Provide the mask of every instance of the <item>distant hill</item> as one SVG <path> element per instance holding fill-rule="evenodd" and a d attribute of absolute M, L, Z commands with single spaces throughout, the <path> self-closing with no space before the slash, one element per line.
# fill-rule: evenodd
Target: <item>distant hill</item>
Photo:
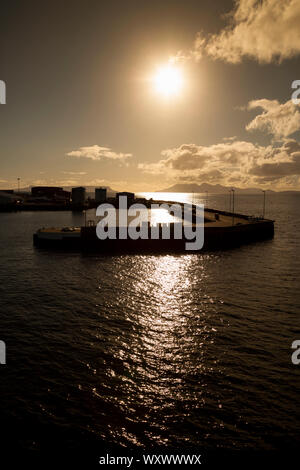
<path fill-rule="evenodd" d="M 218 194 L 227 193 L 230 189 L 234 189 L 238 192 L 248 194 L 253 194 L 260 193 L 262 189 L 256 188 L 240 188 L 233 186 L 228 187 L 217 184 L 216 185 L 205 183 L 200 184 L 184 183 L 178 183 L 168 188 L 156 192 L 169 192 L 200 193 L 204 193 L 207 191 L 214 194 Z M 275 191 L 269 190 L 267 192 L 273 192 Z"/>

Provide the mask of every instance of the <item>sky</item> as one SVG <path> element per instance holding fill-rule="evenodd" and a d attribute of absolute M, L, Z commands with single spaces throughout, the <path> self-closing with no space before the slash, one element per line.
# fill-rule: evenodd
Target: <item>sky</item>
<path fill-rule="evenodd" d="M 300 78 L 300 0 L 184 0 L 145 1 L 141 0 L 113 0 L 109 2 L 89 0 L 12 1 L 1 4 L 0 59 L 0 78 L 6 85 L 6 104 L 0 104 L 0 189 L 16 188 L 18 177 L 22 188 L 32 185 L 76 186 L 74 185 L 109 186 L 116 190 L 153 191 L 164 189 L 176 183 L 206 183 L 280 190 L 300 190 L 300 105 L 292 101 L 292 83 Z M 157 86 L 160 74 L 167 72 L 163 90 Z M 174 70 L 180 76 L 180 86 L 174 85 Z"/>

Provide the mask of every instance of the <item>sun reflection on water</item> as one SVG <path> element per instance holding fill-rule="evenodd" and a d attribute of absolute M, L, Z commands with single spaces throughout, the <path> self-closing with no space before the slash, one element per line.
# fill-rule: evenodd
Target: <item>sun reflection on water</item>
<path fill-rule="evenodd" d="M 106 313 L 102 311 L 101 316 L 105 315 L 105 322 L 111 326 L 105 333 L 99 330 L 98 337 L 104 342 L 105 360 L 105 383 L 111 383 L 111 390 L 100 385 L 93 392 L 109 406 L 116 407 L 122 415 L 126 416 L 126 426 L 112 427 L 113 439 L 119 442 L 141 444 L 140 426 L 147 423 L 147 435 L 142 438 L 164 446 L 174 437 L 167 435 L 172 421 L 180 419 L 188 419 L 191 410 L 201 410 L 207 404 L 207 381 L 216 374 L 216 362 L 212 363 L 211 353 L 217 332 L 213 320 L 216 308 L 215 299 L 209 295 L 205 286 L 208 279 L 205 259 L 198 255 L 185 255 L 119 257 L 115 259 L 114 273 L 116 289 Z"/>
<path fill-rule="evenodd" d="M 199 370 L 207 368 L 204 361 L 207 338 L 211 341 L 210 337 L 213 331 L 205 322 L 205 312 L 201 313 L 195 309 L 192 292 L 196 291 L 199 278 L 205 274 L 200 271 L 197 279 L 193 279 L 190 274 L 190 269 L 195 259 L 193 255 L 185 256 L 164 256 L 154 258 L 146 277 L 142 278 L 135 286 L 135 293 L 142 292 L 146 289 L 150 293 L 153 300 L 145 312 L 139 316 L 140 334 L 132 346 L 132 350 L 137 360 L 142 351 L 143 360 L 137 369 L 139 374 L 146 380 L 141 386 L 146 396 L 151 397 L 168 397 L 170 401 L 168 407 L 175 406 L 175 402 L 184 398 L 186 392 L 183 384 L 186 376 L 195 372 L 195 368 Z M 152 403 L 152 406 L 160 407 L 161 405 Z M 195 354 L 199 358 L 195 363 Z"/>

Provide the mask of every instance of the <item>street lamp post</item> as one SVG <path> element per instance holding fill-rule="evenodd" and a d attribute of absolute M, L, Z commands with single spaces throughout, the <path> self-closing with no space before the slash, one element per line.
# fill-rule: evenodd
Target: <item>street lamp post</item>
<path fill-rule="evenodd" d="M 20 177 L 17 178 L 18 194 L 20 191 Z"/>

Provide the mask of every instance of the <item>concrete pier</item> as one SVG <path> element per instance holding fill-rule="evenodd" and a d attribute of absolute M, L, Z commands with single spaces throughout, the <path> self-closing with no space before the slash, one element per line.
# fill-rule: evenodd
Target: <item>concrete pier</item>
<path fill-rule="evenodd" d="M 34 245 L 39 247 L 52 248 L 66 250 L 74 250 L 86 252 L 97 252 L 105 254 L 122 253 L 153 253 L 174 252 L 191 253 L 191 250 L 186 251 L 186 243 L 188 240 L 183 236 L 181 240 L 174 237 L 174 224 L 178 223 L 178 218 L 177 221 L 169 223 L 170 235 L 169 239 L 164 239 L 163 234 L 162 226 L 167 224 L 157 224 L 159 228 L 159 235 L 157 239 L 153 239 L 149 236 L 151 228 L 149 224 L 149 235 L 147 239 L 141 239 L 133 240 L 130 238 L 124 239 L 120 239 L 118 235 L 120 227 L 116 226 L 116 230 L 117 234 L 116 239 L 109 239 L 101 240 L 97 237 L 96 230 L 96 225 L 91 225 L 79 228 L 47 228 L 38 230 L 34 235 Z M 260 218 L 255 218 L 245 215 L 210 209 L 205 209 L 204 216 L 204 246 L 200 251 L 215 250 L 221 250 L 239 246 L 243 244 L 274 238 L 274 221 Z M 199 249 L 194 251 L 200 253 Z"/>

